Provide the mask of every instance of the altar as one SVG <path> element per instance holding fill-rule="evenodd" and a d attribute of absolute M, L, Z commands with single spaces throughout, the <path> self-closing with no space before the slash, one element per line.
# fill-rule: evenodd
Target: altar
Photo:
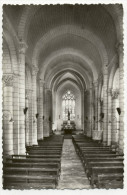
<path fill-rule="evenodd" d="M 75 125 L 74 121 L 71 121 L 70 118 L 70 113 L 68 110 L 68 120 L 67 121 L 63 121 L 62 128 L 62 129 L 64 132 L 64 134 L 72 134 L 72 131 L 75 130 Z"/>
<path fill-rule="evenodd" d="M 73 127 L 70 123 L 70 121 L 67 121 L 67 123 L 64 127 L 63 129 L 65 134 L 71 134 L 74 128 Z M 68 122 L 69 122 L 69 123 L 68 124 Z"/>

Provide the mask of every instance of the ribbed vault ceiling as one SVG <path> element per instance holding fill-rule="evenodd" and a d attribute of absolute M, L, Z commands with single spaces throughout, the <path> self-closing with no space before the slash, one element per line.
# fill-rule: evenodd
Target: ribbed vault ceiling
<path fill-rule="evenodd" d="M 47 57 L 48 58 L 52 53 L 52 52 L 59 51 L 62 49 L 66 48 L 72 48 L 73 50 L 77 50 L 77 51 L 85 56 L 89 56 L 87 57 L 96 64 L 96 67 L 98 71 L 100 70 L 101 66 L 101 61 L 100 56 L 97 49 L 96 50 L 95 46 L 85 39 L 69 34 L 65 34 L 62 36 L 57 37 L 51 41 L 50 40 L 50 45 L 49 43 L 46 45 L 45 46 L 41 52 L 39 58 L 39 63 L 41 66 L 45 63 L 43 63 Z"/>
<path fill-rule="evenodd" d="M 13 6 L 4 6 L 4 10 L 6 14 L 20 38 L 24 39 L 27 43 L 28 47 L 26 55 L 26 60 L 27 58 L 30 65 L 37 65 L 40 70 L 38 76 L 42 77 L 49 82 L 56 73 L 62 71 L 66 67 L 70 73 L 62 73 L 61 79 L 57 79 L 57 85 L 64 80 L 72 80 L 79 83 L 80 78 L 72 74 L 71 76 L 72 71 L 79 72 L 85 79 L 88 83 L 92 80 L 95 80 L 102 70 L 106 58 L 106 63 L 110 63 L 110 62 L 116 53 L 115 47 L 116 45 L 120 27 L 118 15 L 119 11 L 123 12 L 121 6 L 116 4 L 117 5 L 53 5 L 47 6 L 49 5 Z M 24 29 L 20 28 L 24 25 Z M 70 30 L 73 29 L 73 32 Z"/>
<path fill-rule="evenodd" d="M 27 42 L 30 48 L 27 53 L 31 53 L 37 41 L 46 33 L 52 29 L 58 27 L 56 26 L 65 25 L 69 25 L 67 24 L 76 25 L 78 29 L 79 28 L 83 30 L 83 29 L 87 29 L 96 34 L 102 41 L 107 49 L 107 51 L 109 55 L 109 59 L 112 59 L 111 58 L 114 53 L 114 45 L 116 42 L 116 33 L 114 23 L 112 18 L 111 17 L 103 7 L 99 5 L 86 5 L 82 6 L 78 5 L 74 6 L 70 5 L 56 5 L 54 6 L 42 6 L 37 12 L 32 19 L 31 25 L 30 25 L 28 33 Z"/>

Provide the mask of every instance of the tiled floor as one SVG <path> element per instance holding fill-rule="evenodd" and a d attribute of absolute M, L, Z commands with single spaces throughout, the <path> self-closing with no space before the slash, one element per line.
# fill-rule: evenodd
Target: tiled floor
<path fill-rule="evenodd" d="M 77 154 L 76 154 L 74 146 L 71 139 L 64 139 L 63 148 L 61 163 L 61 174 L 58 186 L 58 189 L 90 189 L 90 185 L 85 173 L 81 162 Z"/>

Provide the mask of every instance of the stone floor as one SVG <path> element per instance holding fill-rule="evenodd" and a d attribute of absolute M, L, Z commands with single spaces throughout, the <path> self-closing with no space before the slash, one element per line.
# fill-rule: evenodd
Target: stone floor
<path fill-rule="evenodd" d="M 61 163 L 61 174 L 60 179 L 58 185 L 58 189 L 89 189 L 91 188 L 88 180 L 85 173 L 81 162 L 77 154 L 76 154 L 74 146 L 71 139 L 64 139 L 63 148 Z"/>

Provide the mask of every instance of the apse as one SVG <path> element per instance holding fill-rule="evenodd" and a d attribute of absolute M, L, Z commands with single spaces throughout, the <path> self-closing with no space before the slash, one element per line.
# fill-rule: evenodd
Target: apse
<path fill-rule="evenodd" d="M 74 82 L 68 80 L 66 81 L 60 85 L 56 92 L 54 96 L 55 104 L 53 104 L 54 116 L 54 129 L 61 130 L 62 126 L 64 121 L 67 121 L 67 116 L 68 110 L 70 113 L 70 120 L 74 122 L 76 126 L 76 129 L 82 129 L 82 113 L 81 104 L 82 96 L 81 92 L 79 88 Z M 65 99 L 67 98 L 66 105 L 65 107 Z M 69 100 L 70 97 L 68 96 L 71 96 L 72 100 Z M 66 112 L 65 110 L 66 108 Z M 65 97 L 66 95 L 66 98 Z"/>

